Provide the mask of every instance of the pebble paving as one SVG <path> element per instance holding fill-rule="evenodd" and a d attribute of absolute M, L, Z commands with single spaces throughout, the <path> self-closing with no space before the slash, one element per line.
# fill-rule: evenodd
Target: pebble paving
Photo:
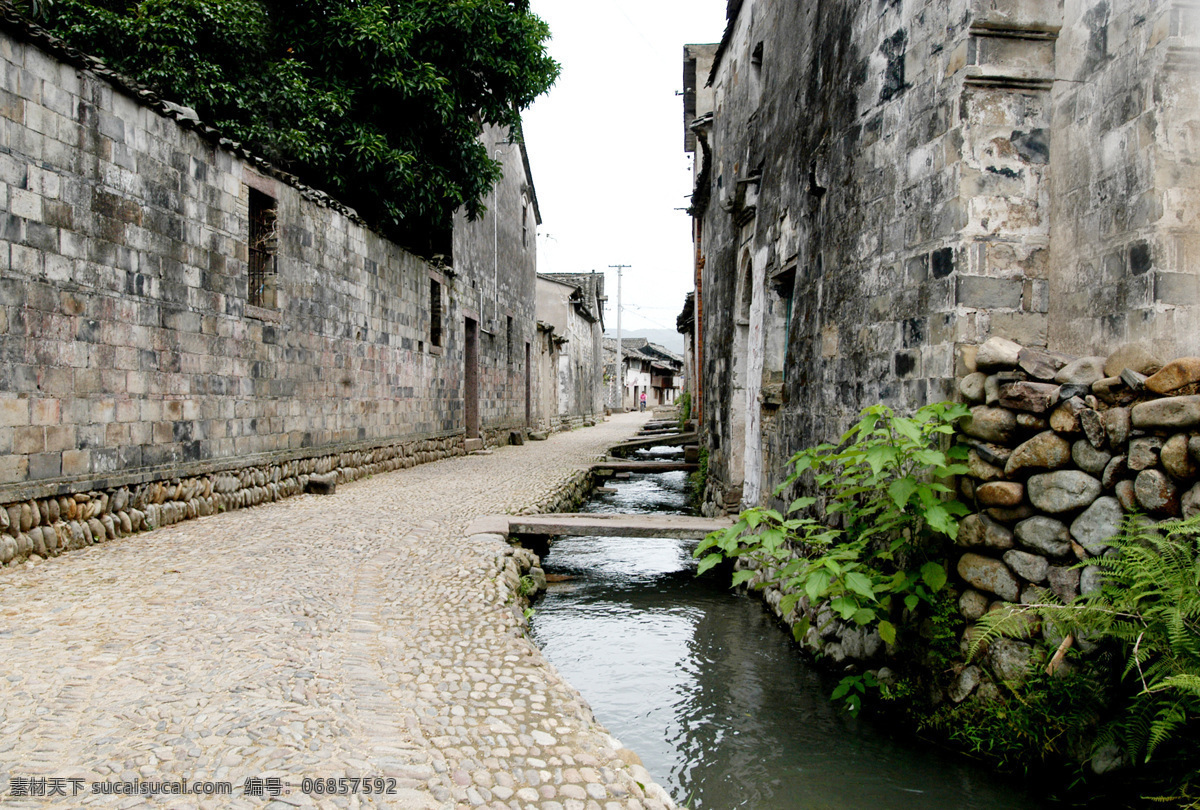
<path fill-rule="evenodd" d="M 480 515 L 517 512 L 544 501 L 612 445 L 634 434 L 647 415 L 625 413 L 594 427 L 551 436 L 550 440 L 439 461 L 342 485 L 334 496 L 305 495 L 269 505 L 194 520 L 43 561 L 0 570 L 0 804 L 5 807 L 340 808 L 366 807 L 573 810 L 656 810 L 674 806 L 637 760 L 594 720 L 585 702 L 528 641 L 512 603 L 511 548 L 494 535 L 464 536 L 466 525 Z M 177 782 L 230 781 L 232 796 L 109 795 L 92 792 L 91 783 Z M 20 780 L 46 778 L 67 796 L 13 796 Z M 334 786 L 333 794 L 304 789 L 306 778 Z M 391 794 L 365 793 L 378 776 Z"/>

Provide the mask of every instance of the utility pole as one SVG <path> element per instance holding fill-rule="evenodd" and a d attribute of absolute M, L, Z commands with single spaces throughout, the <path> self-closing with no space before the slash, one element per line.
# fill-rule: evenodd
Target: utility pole
<path fill-rule="evenodd" d="M 621 319 L 621 286 L 622 270 L 631 266 L 621 264 L 619 265 L 610 265 L 609 267 L 617 270 L 618 279 L 617 288 L 617 309 L 616 369 L 618 398 L 618 405 L 623 411 L 624 403 L 624 386 L 625 382 L 622 365 L 622 342 Z"/>

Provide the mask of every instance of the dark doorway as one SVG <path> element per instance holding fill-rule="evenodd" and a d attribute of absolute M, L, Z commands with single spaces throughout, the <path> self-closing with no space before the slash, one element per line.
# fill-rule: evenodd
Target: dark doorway
<path fill-rule="evenodd" d="M 532 427 L 532 386 L 531 363 L 531 344 L 526 341 L 525 346 L 525 422 L 527 427 Z"/>
<path fill-rule="evenodd" d="M 478 438 L 480 434 L 479 405 L 478 322 L 468 317 L 465 321 L 465 367 L 464 372 L 465 424 L 467 438 Z"/>

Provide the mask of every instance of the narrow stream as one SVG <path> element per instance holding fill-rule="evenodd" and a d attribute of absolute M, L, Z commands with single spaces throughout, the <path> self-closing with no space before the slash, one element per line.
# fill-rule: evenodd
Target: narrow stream
<path fill-rule="evenodd" d="M 570 537 L 556 540 L 543 563 L 547 573 L 571 578 L 552 585 L 536 607 L 532 634 L 544 653 L 590 703 L 597 717 L 624 745 L 638 752 L 651 774 L 670 791 L 677 802 L 695 810 L 705 809 L 912 810 L 1032 810 L 1045 806 L 1021 788 L 1019 779 L 1005 778 L 903 736 L 891 736 L 874 723 L 849 717 L 827 700 L 832 684 L 809 667 L 786 631 L 764 609 L 760 600 L 732 593 L 724 576 L 695 577 L 694 540 Z M 609 483 L 617 492 L 596 495 L 581 511 L 688 514 L 685 472 L 642 475 Z M 641 458 L 668 458 L 663 449 Z"/>

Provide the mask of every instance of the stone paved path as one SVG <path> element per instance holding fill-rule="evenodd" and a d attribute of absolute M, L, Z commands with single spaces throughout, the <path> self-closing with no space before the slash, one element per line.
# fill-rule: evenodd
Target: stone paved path
<path fill-rule="evenodd" d="M 619 750 L 579 697 L 523 635 L 499 567 L 513 551 L 497 540 L 463 537 L 465 525 L 479 515 L 517 511 L 544 498 L 614 443 L 630 436 L 649 415 L 631 414 L 542 442 L 437 462 L 342 485 L 332 497 L 312 496 L 186 522 L 31 565 L 0 570 L 0 805 L 18 807 L 282 808 L 287 807 L 511 808 L 549 810 L 611 810 L 670 806 L 631 752 Z M 180 780 L 230 780 L 232 797 L 91 795 L 91 782 Z M 302 793 L 303 778 L 382 777 L 396 780 L 391 795 Z M 17 798 L 11 791 L 25 777 L 79 778 L 83 783 L 59 782 L 67 797 Z M 243 795 L 246 778 L 262 778 L 265 797 Z M 291 793 L 268 795 L 286 782 Z"/>

